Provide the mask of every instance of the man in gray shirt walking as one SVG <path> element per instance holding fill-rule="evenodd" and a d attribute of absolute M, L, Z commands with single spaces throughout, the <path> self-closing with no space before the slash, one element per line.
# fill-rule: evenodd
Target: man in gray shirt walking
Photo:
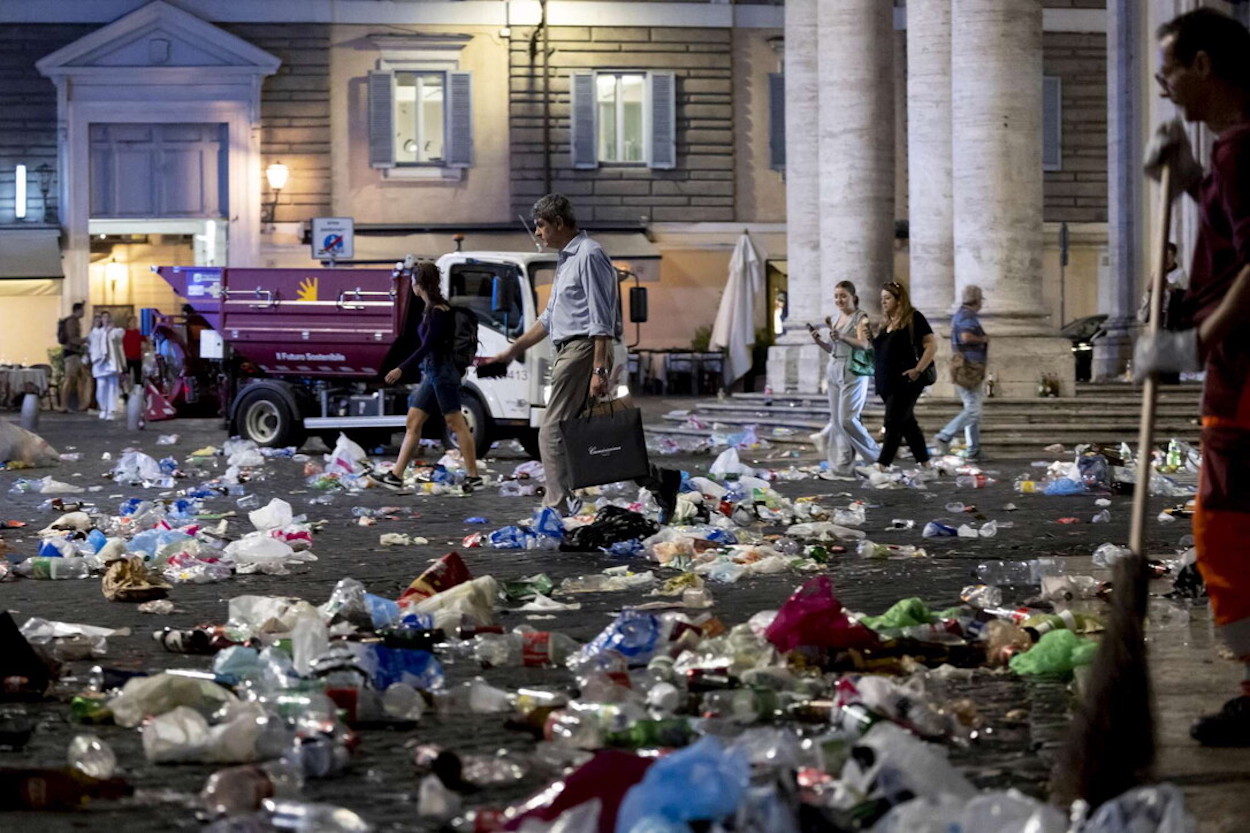
<path fill-rule="evenodd" d="M 560 252 L 548 306 L 533 325 L 490 362 L 509 362 L 550 335 L 558 355 L 551 369 L 551 390 L 539 436 L 539 445 L 546 478 L 545 504 L 564 514 L 576 514 L 582 503 L 570 490 L 565 451 L 559 428 L 560 423 L 584 412 L 593 399 L 607 394 L 613 367 L 613 344 L 623 331 L 616 271 L 602 247 L 578 227 L 570 200 L 559 194 L 550 194 L 537 200 L 532 210 L 537 238 L 547 247 Z M 642 484 L 653 490 L 660 505 L 662 523 L 671 514 L 680 480 L 680 472 L 653 472 L 653 477 Z"/>

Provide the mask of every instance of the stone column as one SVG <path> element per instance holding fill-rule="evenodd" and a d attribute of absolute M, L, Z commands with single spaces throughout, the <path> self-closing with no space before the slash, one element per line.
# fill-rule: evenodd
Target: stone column
<path fill-rule="evenodd" d="M 819 320 L 821 288 L 818 149 L 816 127 L 818 115 L 817 0 L 790 0 L 785 7 L 785 40 L 784 69 L 785 77 L 787 254 L 789 315 L 784 332 L 769 352 L 767 371 L 768 384 L 778 393 L 785 391 L 816 392 L 820 380 L 823 354 L 807 334 L 805 322 Z"/>
<path fill-rule="evenodd" d="M 1042 223 L 1042 0 L 953 0 L 951 24 L 953 143 L 952 181 L 954 209 L 955 291 L 974 283 L 985 291 L 985 305 L 980 317 L 991 338 L 990 371 L 996 374 L 998 395 L 1010 397 L 1033 396 L 1041 374 L 1058 376 L 1063 394 L 1071 395 L 1074 370 L 1069 344 L 1057 336 L 1057 327 L 1045 312 L 1042 291 L 1043 228 Z"/>
<path fill-rule="evenodd" d="M 876 307 L 881 284 L 893 280 L 894 198 L 894 45 L 892 4 L 878 0 L 820 1 L 818 17 L 819 79 L 819 115 L 821 283 L 820 316 L 834 313 L 833 293 L 836 282 L 847 279 L 855 283 L 866 305 Z"/>
<path fill-rule="evenodd" d="M 914 305 L 933 321 L 948 318 L 955 297 L 952 175 L 951 0 L 909 0 L 907 8 L 907 79 L 910 287 Z"/>
<path fill-rule="evenodd" d="M 1141 166 L 1143 155 L 1143 97 L 1141 79 L 1144 61 L 1150 61 L 1151 52 L 1142 49 L 1143 31 L 1141 12 L 1137 0 L 1111 0 L 1107 14 L 1108 204 L 1108 268 L 1099 272 L 1098 309 L 1109 317 L 1104 325 L 1107 334 L 1094 343 L 1093 379 L 1107 379 L 1121 376 L 1132 353 L 1132 334 L 1139 297 L 1137 293 L 1149 266 L 1143 247 L 1144 223 L 1149 220 L 1143 213 L 1144 184 Z"/>

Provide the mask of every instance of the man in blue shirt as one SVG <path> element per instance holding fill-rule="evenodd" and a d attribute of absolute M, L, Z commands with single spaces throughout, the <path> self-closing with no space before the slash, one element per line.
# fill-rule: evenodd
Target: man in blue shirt
<path fill-rule="evenodd" d="M 952 319 L 951 328 L 953 381 L 963 404 L 963 410 L 935 435 L 934 444 L 939 454 L 949 453 L 951 441 L 961 429 L 965 432 L 966 445 L 965 458 L 975 462 L 981 459 L 979 426 L 984 395 L 983 382 L 987 360 L 989 337 L 985 333 L 977 316 L 983 304 L 983 293 L 979 286 L 970 284 L 963 288 L 961 306 Z"/>
<path fill-rule="evenodd" d="M 583 413 L 594 399 L 608 393 L 613 367 L 613 345 L 623 329 L 615 268 L 601 246 L 578 228 L 573 208 L 566 196 L 552 193 L 537 200 L 532 210 L 536 236 L 547 247 L 560 252 L 548 306 L 532 326 L 490 362 L 509 362 L 550 335 L 558 355 L 551 368 L 551 389 L 538 438 L 546 480 L 544 504 L 568 516 L 580 512 L 581 502 L 566 485 L 569 479 L 560 423 Z M 680 472 L 653 469 L 652 476 L 642 483 L 654 492 L 661 509 L 661 522 L 666 522 L 673 510 L 680 485 Z"/>

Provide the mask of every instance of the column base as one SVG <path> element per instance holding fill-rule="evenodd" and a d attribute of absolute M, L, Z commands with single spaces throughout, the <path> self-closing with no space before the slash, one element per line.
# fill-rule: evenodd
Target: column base
<path fill-rule="evenodd" d="M 769 348 L 767 364 L 767 382 L 775 394 L 786 393 L 818 393 L 827 355 L 807 337 L 807 343 L 785 343 L 786 339 Z"/>
<path fill-rule="evenodd" d="M 1125 328 L 1108 328 L 1105 334 L 1093 344 L 1092 381 L 1101 381 L 1120 380 L 1124 378 L 1132 358 L 1134 343 L 1131 333 Z"/>
<path fill-rule="evenodd" d="M 994 378 L 994 397 L 1017 399 L 1036 398 L 1040 381 L 1045 374 L 1058 378 L 1060 396 L 1071 396 L 1075 394 L 1075 363 L 1069 339 L 1052 336 L 996 336 L 991 334 L 988 371 Z M 931 395 L 938 397 L 957 397 L 955 388 L 950 378 L 950 345 L 948 339 L 939 342 L 938 359 L 938 381 L 931 387 Z"/>

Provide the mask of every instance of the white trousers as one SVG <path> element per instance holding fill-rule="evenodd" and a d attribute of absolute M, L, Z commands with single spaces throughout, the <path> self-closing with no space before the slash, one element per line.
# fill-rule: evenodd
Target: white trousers
<path fill-rule="evenodd" d="M 120 385 L 120 374 L 112 373 L 96 377 L 97 388 L 96 395 L 101 414 L 106 418 L 115 417 Z"/>
<path fill-rule="evenodd" d="M 853 463 L 857 453 L 866 465 L 876 462 L 879 455 L 879 447 L 861 421 L 861 413 L 867 397 L 869 377 L 845 374 L 841 364 L 831 364 L 827 379 L 830 420 L 821 433 L 827 436 L 827 458 L 830 466 L 844 468 Z"/>

